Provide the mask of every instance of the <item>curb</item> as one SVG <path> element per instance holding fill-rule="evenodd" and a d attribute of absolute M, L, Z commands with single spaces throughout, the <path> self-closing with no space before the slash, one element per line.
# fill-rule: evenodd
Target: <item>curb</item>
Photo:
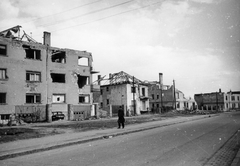
<path fill-rule="evenodd" d="M 137 129 L 130 131 L 122 131 L 114 134 L 110 134 L 102 136 L 97 136 L 90 138 L 80 140 L 76 140 L 71 142 L 64 143 L 60 143 L 57 145 L 51 145 L 47 147 L 43 147 L 31 150 L 27 150 L 22 152 L 18 152 L 10 154 L 7 154 L 0 156 L 0 160 L 9 159 L 7 158 L 12 158 L 29 154 L 46 151 L 64 147 L 73 145 L 77 144 L 81 144 L 94 141 L 103 139 L 107 139 L 123 135 L 132 134 L 130 133 L 135 133 L 147 130 L 163 127 L 169 126 L 182 123 L 198 120 L 211 117 L 218 116 L 218 114 L 213 114 L 215 115 L 209 115 L 201 117 L 194 119 L 189 119 L 177 122 L 174 122 L 169 124 L 157 125 L 148 127 L 144 127 L 136 130 Z"/>
<path fill-rule="evenodd" d="M 240 166 L 240 149 L 239 149 L 237 154 L 234 159 L 231 165 L 232 166 Z"/>

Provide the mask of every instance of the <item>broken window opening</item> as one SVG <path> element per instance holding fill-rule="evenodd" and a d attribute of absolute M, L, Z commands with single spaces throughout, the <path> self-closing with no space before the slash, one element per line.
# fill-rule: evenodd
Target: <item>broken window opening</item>
<path fill-rule="evenodd" d="M 89 59 L 85 57 L 78 57 L 78 65 L 85 66 L 89 66 Z"/>
<path fill-rule="evenodd" d="M 36 49 L 32 49 L 30 46 L 24 45 L 23 44 L 23 48 L 25 49 L 26 54 L 26 58 L 29 59 L 41 60 L 41 51 Z"/>
<path fill-rule="evenodd" d="M 67 101 L 65 99 L 67 98 L 65 96 L 67 95 L 63 94 L 53 94 L 52 99 L 53 101 L 51 102 L 56 103 L 64 103 Z"/>
<path fill-rule="evenodd" d="M 7 46 L 2 44 L 0 44 L 0 55 L 7 55 Z"/>
<path fill-rule="evenodd" d="M 91 96 L 82 94 L 80 95 L 79 96 L 79 103 L 90 103 L 90 97 Z"/>
<path fill-rule="evenodd" d="M 6 93 L 0 93 L 0 104 L 6 104 Z"/>
<path fill-rule="evenodd" d="M 62 51 L 54 51 L 53 49 L 52 53 L 52 57 L 50 58 L 52 58 L 52 62 L 60 63 L 64 63 L 62 64 L 66 63 L 66 52 Z"/>
<path fill-rule="evenodd" d="M 52 82 L 59 83 L 65 83 L 65 74 L 63 74 L 51 73 Z"/>
<path fill-rule="evenodd" d="M 78 86 L 80 89 L 84 87 L 85 85 L 89 85 L 89 77 L 87 76 L 76 75 L 78 76 L 78 80 L 77 84 L 78 82 Z"/>

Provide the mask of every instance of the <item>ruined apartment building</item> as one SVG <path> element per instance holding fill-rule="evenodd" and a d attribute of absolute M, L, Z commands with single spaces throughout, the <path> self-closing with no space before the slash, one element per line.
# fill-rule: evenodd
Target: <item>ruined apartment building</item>
<path fill-rule="evenodd" d="M 15 29 L 9 29 L 0 33 L 0 116 L 0 123 L 9 120 L 11 114 L 15 114 L 22 117 L 33 116 L 33 112 L 41 112 L 40 120 L 47 120 L 51 121 L 51 112 L 58 111 L 62 111 L 65 115 L 65 119 L 72 120 L 86 117 L 91 114 L 92 104 L 92 94 L 91 90 L 92 74 L 97 73 L 92 70 L 92 56 L 90 52 L 51 47 L 50 40 L 51 42 L 50 33 L 44 31 L 43 44 L 35 42 L 30 37 L 25 34 L 25 37 L 27 37 L 28 41 L 24 41 L 19 38 L 12 37 L 10 34 L 16 32 L 20 27 L 16 26 Z"/>

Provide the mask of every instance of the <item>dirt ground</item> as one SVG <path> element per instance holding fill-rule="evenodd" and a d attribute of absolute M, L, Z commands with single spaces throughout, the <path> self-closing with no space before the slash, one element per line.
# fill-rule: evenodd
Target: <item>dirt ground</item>
<path fill-rule="evenodd" d="M 37 138 L 52 135 L 70 132 L 82 132 L 90 130 L 100 129 L 104 129 L 117 127 L 117 118 L 113 118 L 107 119 L 107 118 L 102 119 L 89 120 L 81 121 L 64 121 L 66 120 L 55 121 L 51 123 L 41 123 L 27 124 L 19 126 L 8 126 L 0 127 L 0 143 L 10 142 L 12 141 L 24 139 Z M 130 117 L 126 117 L 126 126 L 129 125 L 134 124 L 143 123 L 156 120 L 162 120 L 168 118 L 176 118 L 179 116 L 192 116 L 190 115 L 176 114 L 170 113 L 166 113 L 168 114 L 160 114 L 162 115 L 157 114 L 143 115 Z"/>

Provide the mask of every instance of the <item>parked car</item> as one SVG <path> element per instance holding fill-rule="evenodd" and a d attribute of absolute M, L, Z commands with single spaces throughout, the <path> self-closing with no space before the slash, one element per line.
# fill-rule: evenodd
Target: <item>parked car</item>
<path fill-rule="evenodd" d="M 65 117 L 65 115 L 60 111 L 55 111 L 57 112 L 52 112 L 52 121 L 59 120 L 59 119 L 63 120 Z"/>

